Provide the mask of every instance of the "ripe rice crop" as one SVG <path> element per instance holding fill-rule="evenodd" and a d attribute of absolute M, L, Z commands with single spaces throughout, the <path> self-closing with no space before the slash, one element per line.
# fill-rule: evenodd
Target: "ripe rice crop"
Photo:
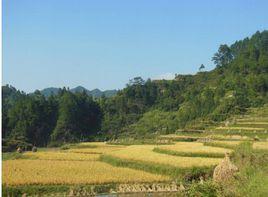
<path fill-rule="evenodd" d="M 117 150 L 121 150 L 121 149 L 126 147 L 127 146 L 115 145 L 110 145 L 103 142 L 83 142 L 85 143 L 80 143 L 76 146 L 79 146 L 79 150 L 78 148 L 72 148 L 67 150 L 67 152 L 76 153 L 93 154 L 100 154 L 109 152 Z M 91 146 L 90 148 L 88 147 Z M 83 148 L 84 147 L 86 148 Z"/>
<path fill-rule="evenodd" d="M 217 127 L 216 130 L 240 130 L 255 131 L 264 131 L 265 129 L 264 128 L 260 128 L 248 127 Z"/>
<path fill-rule="evenodd" d="M 45 152 L 27 152 L 22 155 L 28 156 L 32 156 L 40 160 L 67 160 L 72 161 L 70 160 L 77 161 L 93 161 L 98 159 L 99 157 L 99 155 L 94 154 L 90 154 L 72 153 L 64 152 L 52 151 L 50 151 Z"/>
<path fill-rule="evenodd" d="M 125 147 L 117 146 L 99 146 L 101 147 L 91 148 L 75 149 L 71 149 L 67 150 L 67 152 L 72 153 L 76 153 L 93 154 L 99 154 L 106 153 L 114 151 L 123 149 Z"/>
<path fill-rule="evenodd" d="M 227 146 L 233 147 L 233 148 L 241 143 L 241 141 L 215 141 L 211 142 L 205 143 L 205 145 L 212 146 L 216 145 L 215 146 L 217 147 L 218 145 L 219 147 L 222 146 L 222 147 L 224 146 L 229 147 Z M 268 142 L 254 142 L 253 144 L 253 148 L 258 149 L 268 149 Z"/>
<path fill-rule="evenodd" d="M 221 140 L 223 141 L 213 141 L 213 143 L 225 144 L 230 145 L 237 145 L 241 143 L 240 141 L 227 141 Z"/>
<path fill-rule="evenodd" d="M 183 138 L 192 138 L 197 139 L 200 137 L 185 135 L 181 135 L 173 134 L 170 134 L 166 135 L 161 135 L 160 138 L 164 138 L 168 139 L 171 138 L 169 139 Z"/>
<path fill-rule="evenodd" d="M 96 161 L 72 161 L 30 160 L 9 160 L 3 162 L 3 167 L 2 171 L 3 175 L 3 184 L 9 186 L 21 185 L 42 184 L 94 184 L 117 183 L 147 182 L 152 182 L 167 181 L 170 179 L 166 176 L 158 175 L 151 174 L 146 172 L 125 168 L 118 167 L 114 167 L 108 164 L 102 162 Z"/>
<path fill-rule="evenodd" d="M 256 142 L 253 144 L 253 148 L 260 149 L 268 149 L 268 142 Z"/>
<path fill-rule="evenodd" d="M 250 139 L 246 136 L 236 135 L 210 135 L 206 137 L 217 140 L 246 140 Z"/>
<path fill-rule="evenodd" d="M 168 135 L 162 135 L 161 134 L 160 139 L 166 139 L 176 141 L 189 141 L 187 142 L 197 141 L 200 137 L 191 136 L 179 135 L 174 134 L 170 134 Z"/>
<path fill-rule="evenodd" d="M 201 153 L 223 153 L 230 152 L 231 150 L 223 148 L 212 147 L 204 146 L 203 143 L 195 142 L 179 142 L 174 145 L 164 145 L 159 147 L 162 149 L 172 150 L 177 151 L 184 152 Z"/>
<path fill-rule="evenodd" d="M 267 122 L 268 120 L 268 118 L 266 117 L 252 117 L 248 118 L 239 118 L 235 120 L 240 123 L 243 122 Z"/>
<path fill-rule="evenodd" d="M 108 145 L 104 142 L 83 142 L 76 145 L 79 146 L 89 146 L 87 145 L 92 146 L 110 146 Z"/>
<path fill-rule="evenodd" d="M 250 139 L 246 136 L 236 135 L 214 135 L 216 134 L 203 136 L 196 137 L 198 136 L 179 135 L 174 134 L 171 134 L 167 135 L 161 135 L 160 138 L 166 139 L 170 139 L 176 141 L 186 141 L 191 142 L 196 141 L 200 139 L 208 139 L 223 140 L 245 140 Z"/>
<path fill-rule="evenodd" d="M 163 154 L 157 153 L 152 151 L 155 146 L 151 145 L 132 145 L 134 146 L 125 147 L 127 148 L 118 151 L 114 151 L 106 154 L 109 156 L 115 157 L 117 158 L 131 160 L 135 161 L 148 162 L 160 164 L 172 165 L 172 166 L 185 168 L 190 167 L 209 166 L 218 164 L 221 160 L 221 159 L 216 158 L 212 158 L 190 157 L 184 157 L 174 156 Z"/>
<path fill-rule="evenodd" d="M 76 145 L 77 147 L 81 148 L 85 147 L 86 148 L 99 148 L 103 147 L 107 148 L 111 148 L 126 147 L 123 145 L 114 145 L 104 142 L 82 142 L 84 143 L 80 143 Z"/>
<path fill-rule="evenodd" d="M 205 142 L 204 143 L 205 146 L 218 147 L 230 149 L 234 149 L 240 142 L 241 144 L 241 141 L 221 141 L 223 140 L 219 141 Z"/>
<path fill-rule="evenodd" d="M 246 121 L 248 122 L 237 122 L 237 124 L 244 125 L 268 125 L 268 122 L 250 122 Z"/>

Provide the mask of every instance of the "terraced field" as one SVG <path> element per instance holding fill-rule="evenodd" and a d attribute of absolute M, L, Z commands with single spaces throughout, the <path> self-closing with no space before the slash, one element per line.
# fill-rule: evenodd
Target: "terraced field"
<path fill-rule="evenodd" d="M 221 160 L 222 159 L 214 158 L 201 158 L 189 157 L 180 157 L 163 154 L 157 153 L 152 150 L 156 147 L 153 145 L 133 145 L 121 150 L 112 152 L 105 154 L 107 155 L 125 160 L 129 160 L 139 162 L 148 162 L 152 163 L 170 165 L 172 166 L 184 168 L 196 166 L 210 166 L 218 164 Z"/>
<path fill-rule="evenodd" d="M 102 142 L 96 142 L 73 144 L 67 145 L 60 149 L 42 149 L 37 152 L 26 152 L 12 159 L 12 157 L 4 157 L 9 159 L 3 162 L 3 187 L 8 188 L 43 186 L 49 187 L 51 185 L 61 186 L 80 185 L 97 185 L 102 186 L 106 184 L 140 184 L 147 183 L 152 184 L 161 182 L 161 184 L 171 183 L 173 181 L 184 180 L 190 177 L 200 177 L 198 173 L 210 175 L 213 171 L 215 165 L 219 163 L 227 152 L 232 152 L 235 147 L 240 143 L 244 141 L 252 141 L 254 149 L 264 149 L 268 150 L 267 131 L 268 110 L 264 109 L 261 113 L 253 109 L 247 115 L 236 117 L 229 124 L 219 126 L 213 130 L 211 128 L 203 132 L 193 133 L 174 134 L 161 136 L 153 143 L 160 141 L 161 143 L 136 145 L 113 145 Z M 162 143 L 164 141 L 168 141 L 168 143 Z M 261 118 L 257 117 L 261 114 Z"/>
<path fill-rule="evenodd" d="M 45 152 L 35 152 L 37 153 L 31 152 L 27 152 L 23 154 L 26 156 L 30 156 L 30 158 L 35 158 L 39 160 L 43 160 L 68 161 L 94 161 L 98 160 L 99 156 L 100 155 L 94 154 L 88 154 L 76 153 L 59 151 L 55 152 L 49 151 Z"/>
<path fill-rule="evenodd" d="M 72 153 L 92 154 L 101 154 L 110 152 L 120 150 L 125 148 L 127 146 L 117 145 L 110 145 L 106 144 L 103 142 L 98 143 L 92 142 L 94 143 L 81 143 L 81 147 L 80 145 L 79 148 L 72 148 L 68 150 L 67 151 L 67 152 Z M 92 146 L 92 148 L 88 148 L 91 144 Z M 84 147 L 86 148 L 83 148 Z"/>
<path fill-rule="evenodd" d="M 235 148 L 235 146 L 236 146 L 240 143 L 242 142 L 239 141 L 215 141 L 206 143 L 205 142 L 206 146 L 219 147 L 226 147 Z M 253 148 L 258 149 L 268 149 L 268 142 L 266 141 L 264 142 L 253 142 Z"/>
<path fill-rule="evenodd" d="M 265 139 L 268 135 L 268 105 L 266 105 L 260 108 L 250 108 L 246 114 L 238 116 L 231 117 L 229 120 L 225 121 L 222 125 L 215 128 L 215 131 L 219 133 L 227 133 L 238 134 L 243 135 L 241 134 L 247 135 L 252 137 L 255 135 Z"/>
<path fill-rule="evenodd" d="M 86 147 L 84 143 L 82 146 L 87 148 L 75 148 L 67 150 L 32 152 L 26 152 L 22 154 L 31 159 L 20 159 L 3 161 L 3 184 L 8 185 L 50 184 L 99 184 L 115 182 L 119 183 L 126 182 L 157 182 L 170 180 L 169 177 L 159 174 L 153 174 L 139 170 L 112 166 L 103 162 L 99 161 L 99 156 L 103 154 L 122 159 L 131 160 L 141 162 L 149 162 L 152 164 L 164 164 L 182 168 L 190 168 L 196 166 L 209 166 L 218 164 L 221 159 L 215 158 L 178 157 L 154 152 L 152 150 L 158 146 L 152 145 L 115 146 L 111 145 L 88 143 Z M 218 150 L 224 151 L 224 149 L 206 147 L 205 150 L 208 149 L 214 152 Z M 190 145 L 185 143 L 180 145 L 181 148 L 188 149 Z M 201 146 L 200 143 L 194 143 L 195 147 Z M 160 146 L 167 149 L 169 146 Z M 92 145 L 92 148 L 88 148 L 88 145 Z M 170 145 L 171 150 L 174 146 Z"/>
<path fill-rule="evenodd" d="M 3 164 L 3 183 L 8 185 L 51 184 L 94 184 L 113 183 L 146 182 L 151 182 L 168 181 L 169 179 L 168 177 L 161 175 L 156 175 L 141 171 L 126 168 L 114 167 L 108 164 L 102 162 L 96 161 L 56 161 L 50 160 L 46 161 L 40 160 L 15 160 L 13 161 L 5 161 Z"/>
<path fill-rule="evenodd" d="M 199 142 L 178 142 L 174 145 L 165 145 L 155 148 L 154 149 L 155 152 L 179 156 L 198 157 L 224 157 L 225 153 L 230 153 L 232 150 L 224 148 L 220 148 L 214 147 L 204 146 L 204 144 Z"/>
<path fill-rule="evenodd" d="M 107 156 L 125 161 L 132 161 L 140 163 L 146 163 L 152 166 L 157 165 L 164 165 L 171 166 L 175 168 L 181 168 L 206 167 L 213 166 L 219 163 L 221 159 L 216 157 L 222 157 L 227 152 L 231 152 L 230 149 L 209 146 L 205 146 L 199 142 L 178 142 L 173 145 L 137 145 L 127 146 L 107 145 L 103 143 L 96 144 L 92 143 L 82 144 L 80 148 L 76 148 L 65 150 L 52 151 L 26 152 L 22 154 L 30 159 L 20 159 L 3 161 L 3 184 L 8 185 L 51 184 L 98 184 L 109 183 L 150 182 L 169 181 L 169 177 L 157 173 L 153 174 L 141 170 L 129 169 L 132 167 L 124 168 L 110 165 L 104 162 L 100 161 L 100 156 Z M 235 146 L 241 141 L 224 141 L 215 141 L 212 143 L 218 144 Z M 255 142 L 253 147 L 263 149 L 268 149 L 268 142 Z M 93 148 L 88 148 L 90 144 Z M 87 148 L 81 148 L 83 146 Z"/>

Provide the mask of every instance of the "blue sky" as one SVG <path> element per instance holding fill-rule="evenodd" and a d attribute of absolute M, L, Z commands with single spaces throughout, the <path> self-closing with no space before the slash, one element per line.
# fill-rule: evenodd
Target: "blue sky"
<path fill-rule="evenodd" d="M 237 40 L 250 36 L 258 30 L 268 29 L 268 0 L 204 0 L 200 1 L 194 0 L 3 0 L 3 84 L 8 83 L 21 90 L 29 92 L 47 87 L 73 87 L 81 85 L 89 89 L 99 88 L 103 89 L 122 89 L 129 80 L 137 75 L 146 78 L 170 77 L 175 73 L 195 73 L 202 62 L 208 71 L 214 68 L 211 58 L 220 44 L 225 43 L 230 44 Z"/>

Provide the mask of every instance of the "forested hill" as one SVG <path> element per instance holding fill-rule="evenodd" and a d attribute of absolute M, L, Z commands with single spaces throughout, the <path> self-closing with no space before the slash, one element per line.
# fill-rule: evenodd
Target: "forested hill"
<path fill-rule="evenodd" d="M 172 133 L 181 128 L 192 127 L 202 129 L 206 126 L 201 122 L 208 121 L 222 121 L 232 114 L 245 112 L 248 107 L 260 106 L 268 102 L 268 31 L 254 33 L 252 37 L 236 42 L 230 46 L 224 44 L 220 46 L 218 50 L 212 58 L 215 64 L 215 69 L 208 72 L 204 71 L 204 65 L 198 66 L 199 72 L 194 75 L 176 75 L 175 80 L 162 80 L 156 81 L 144 80 L 138 76 L 130 81 L 125 89 L 118 91 L 116 95 L 110 98 L 104 97 L 93 99 L 86 92 L 74 93 L 62 88 L 57 96 L 44 97 L 40 92 L 30 95 L 26 95 L 11 87 L 3 87 L 3 131 L 6 145 L 12 141 L 21 140 L 29 143 L 43 146 L 48 144 L 70 142 L 100 138 L 115 138 L 119 136 L 131 136 L 136 137 L 167 133 Z"/>
<path fill-rule="evenodd" d="M 111 97 L 117 94 L 117 90 L 108 90 L 102 91 L 98 89 L 91 90 L 91 91 L 81 86 L 78 86 L 69 90 L 74 93 L 80 92 L 80 93 L 85 91 L 88 95 L 90 95 L 95 98 L 99 98 L 103 96 L 107 97 Z M 60 88 L 50 87 L 52 88 L 46 88 L 40 91 L 40 93 L 44 95 L 45 97 L 49 97 L 49 96 L 58 94 L 60 90 Z"/>
<path fill-rule="evenodd" d="M 176 75 L 176 80 L 166 81 L 153 81 L 147 80 L 146 82 L 139 78 L 132 80 L 127 87 L 118 93 L 116 97 L 99 102 L 104 112 L 103 127 L 103 131 L 112 131 L 119 135 L 125 132 L 138 136 L 155 133 L 172 133 L 179 128 L 192 127 L 203 129 L 204 125 L 199 125 L 199 120 L 214 121 L 220 121 L 225 119 L 233 113 L 243 113 L 248 107 L 255 106 L 259 106 L 267 103 L 268 91 L 268 31 L 256 32 L 252 37 L 236 42 L 232 46 L 221 45 L 218 50 L 212 58 L 215 64 L 216 68 L 209 72 L 203 72 L 204 65 L 200 67 L 200 72 L 194 75 Z"/>

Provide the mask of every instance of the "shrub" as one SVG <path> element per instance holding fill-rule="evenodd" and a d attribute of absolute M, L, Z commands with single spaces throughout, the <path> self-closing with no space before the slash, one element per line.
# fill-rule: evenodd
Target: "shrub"
<path fill-rule="evenodd" d="M 55 141 L 53 141 L 49 143 L 48 146 L 49 147 L 58 147 L 62 146 L 63 143 L 61 142 Z"/>
<path fill-rule="evenodd" d="M 9 152 L 16 151 L 19 147 L 23 150 L 25 151 L 27 150 L 31 150 L 32 148 L 32 144 L 26 142 L 21 140 L 11 139 L 7 140 L 3 140 L 2 142 L 3 144 L 3 148 L 2 151 L 5 152 Z"/>
<path fill-rule="evenodd" d="M 64 144 L 66 145 L 62 145 L 60 148 L 60 149 L 65 150 L 66 150 L 70 149 L 70 145 L 68 144 Z"/>
<path fill-rule="evenodd" d="M 188 190 L 187 191 L 187 195 L 191 197 L 215 197 L 219 196 L 217 195 L 219 188 L 219 186 L 211 181 L 207 181 L 203 183 L 195 183 L 191 184 Z"/>
<path fill-rule="evenodd" d="M 184 176 L 184 180 L 189 182 L 195 180 L 199 180 L 201 177 L 205 179 L 205 180 L 209 178 L 210 177 L 212 177 L 214 167 L 213 169 L 213 167 L 201 168 L 195 167 L 190 170 L 191 171 L 186 172 Z"/>

